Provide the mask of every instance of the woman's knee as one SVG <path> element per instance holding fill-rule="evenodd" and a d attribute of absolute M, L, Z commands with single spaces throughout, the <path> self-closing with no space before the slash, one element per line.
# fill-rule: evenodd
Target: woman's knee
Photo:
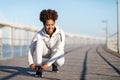
<path fill-rule="evenodd" d="M 55 65 L 60 66 L 62 66 L 63 65 L 65 61 L 64 58 L 60 58 L 62 59 L 58 59 L 55 63 Z"/>

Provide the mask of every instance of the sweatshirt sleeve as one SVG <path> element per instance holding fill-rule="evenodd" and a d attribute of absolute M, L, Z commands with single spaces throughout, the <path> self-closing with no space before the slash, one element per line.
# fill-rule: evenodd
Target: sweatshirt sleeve
<path fill-rule="evenodd" d="M 33 60 L 33 56 L 35 48 L 35 43 L 31 43 L 30 47 L 29 47 L 27 56 L 28 60 L 28 64 L 30 65 L 34 63 Z"/>
<path fill-rule="evenodd" d="M 38 40 L 38 32 L 33 38 L 29 47 L 27 54 L 28 64 L 30 65 L 34 63 L 33 58 L 34 53 L 36 44 L 37 38 Z"/>
<path fill-rule="evenodd" d="M 50 59 L 49 59 L 47 64 L 49 65 L 47 66 L 51 66 L 56 60 L 61 58 L 64 57 L 64 52 L 65 38 L 65 34 L 61 29 L 61 34 L 60 32 L 59 38 L 54 47 L 52 50 L 52 54 Z"/>

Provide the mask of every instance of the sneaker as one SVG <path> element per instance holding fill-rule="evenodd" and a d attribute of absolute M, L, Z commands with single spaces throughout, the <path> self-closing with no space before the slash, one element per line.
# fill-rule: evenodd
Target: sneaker
<path fill-rule="evenodd" d="M 52 71 L 55 72 L 59 72 L 59 71 L 56 65 L 52 64 Z"/>
<path fill-rule="evenodd" d="M 36 75 L 34 76 L 38 77 L 42 77 L 42 70 L 39 66 L 36 72 Z"/>

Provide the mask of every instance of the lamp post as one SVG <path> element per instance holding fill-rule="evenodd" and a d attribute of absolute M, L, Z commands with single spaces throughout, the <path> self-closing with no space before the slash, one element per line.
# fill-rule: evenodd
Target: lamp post
<path fill-rule="evenodd" d="M 108 47 L 108 20 L 104 20 L 101 22 L 106 23 L 106 44 L 105 42 L 107 49 Z"/>
<path fill-rule="evenodd" d="M 120 0 L 117 0 L 117 48 L 119 55 L 120 53 L 120 24 L 119 26 L 120 20 L 120 15 L 119 17 L 120 13 L 120 9 L 119 11 L 120 7 L 119 9 L 120 5 Z"/>

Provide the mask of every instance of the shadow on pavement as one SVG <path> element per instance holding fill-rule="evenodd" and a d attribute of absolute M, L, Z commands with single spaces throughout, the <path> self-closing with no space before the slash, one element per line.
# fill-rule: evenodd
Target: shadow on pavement
<path fill-rule="evenodd" d="M 34 71 L 29 68 L 20 67 L 14 66 L 8 66 L 0 65 L 0 71 L 1 73 L 5 73 L 7 75 L 0 78 L 2 80 L 8 80 L 19 75 L 27 76 L 31 76 L 34 77 L 34 74 L 29 73 Z"/>
<path fill-rule="evenodd" d="M 88 53 L 91 48 L 90 48 L 86 51 L 83 64 L 82 71 L 80 76 L 80 80 L 86 80 L 86 76 L 87 68 L 87 61 Z"/>
<path fill-rule="evenodd" d="M 0 71 L 1 73 L 5 73 L 6 75 L 2 77 L 1 75 L 0 80 L 13 80 L 11 79 L 17 76 L 21 76 L 22 74 L 22 76 L 35 77 L 36 79 L 35 75 L 35 71 L 30 68 L 19 67 L 15 66 L 8 66 L 0 65 Z M 43 77 L 40 79 L 54 80 L 61 80 L 59 79 L 53 78 Z M 48 72 L 52 72 L 50 71 L 45 71 Z M 33 72 L 33 73 L 32 74 L 32 72 Z M 18 78 L 18 80 L 19 80 L 19 79 Z"/>

